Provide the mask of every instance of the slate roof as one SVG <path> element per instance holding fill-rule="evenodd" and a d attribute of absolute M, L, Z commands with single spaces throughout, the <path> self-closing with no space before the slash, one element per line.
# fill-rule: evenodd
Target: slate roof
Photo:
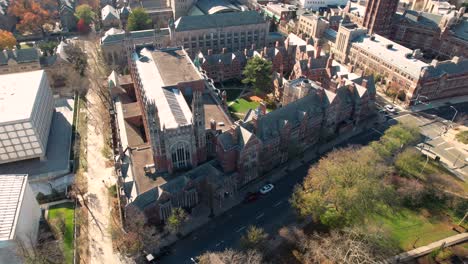
<path fill-rule="evenodd" d="M 458 37 L 466 41 L 468 41 L 468 21 L 465 19 L 463 19 L 460 23 L 452 27 L 451 29 L 457 37 Z"/>
<path fill-rule="evenodd" d="M 160 194 L 158 188 L 153 188 L 139 195 L 133 200 L 132 204 L 136 206 L 140 209 L 142 210 L 156 201 Z"/>
<path fill-rule="evenodd" d="M 106 5 L 106 6 L 102 8 L 101 13 L 102 21 L 112 20 L 116 19 L 120 19 L 120 17 L 116 9 L 110 5 Z"/>
<path fill-rule="evenodd" d="M 405 18 L 410 21 L 426 27 L 435 28 L 439 28 L 439 24 L 442 18 L 442 15 L 432 14 L 433 13 L 420 12 L 412 10 L 406 10 L 404 14 L 403 13 L 402 18 Z M 419 19 L 418 21 L 418 17 L 419 15 Z"/>
<path fill-rule="evenodd" d="M 426 68 L 429 73 L 430 78 L 431 77 L 437 77 L 441 76 L 445 74 L 455 74 L 468 73 L 468 59 L 460 59 L 460 63 L 455 63 L 451 60 L 450 60 L 439 62 L 437 66 L 435 67 L 431 65 Z"/>
<path fill-rule="evenodd" d="M 293 127 L 299 125 L 301 121 L 301 116 L 302 118 L 306 112 L 310 116 L 317 116 L 321 115 L 323 111 L 322 107 L 322 103 L 319 96 L 313 92 L 308 95 L 293 102 L 283 107 L 259 117 L 258 122 L 257 134 L 258 138 L 264 141 L 277 137 L 284 126 L 288 123 Z"/>
<path fill-rule="evenodd" d="M 163 28 L 158 31 L 154 29 L 145 30 L 139 31 L 134 31 L 130 32 L 131 36 L 133 39 L 144 38 L 152 37 L 156 35 L 156 36 L 160 36 L 169 35 L 170 33 L 168 28 Z M 115 42 L 122 42 L 125 38 L 125 32 L 119 32 L 121 33 L 112 34 L 108 34 L 101 38 L 101 45 L 104 45 L 109 44 Z"/>
<path fill-rule="evenodd" d="M 247 11 L 245 12 L 239 12 L 216 14 L 211 15 L 195 16 L 183 16 L 178 19 L 175 23 L 176 32 L 204 29 L 217 28 L 248 25 L 255 24 L 262 24 L 266 22 L 262 16 L 255 11 Z"/>
<path fill-rule="evenodd" d="M 213 14 L 223 12 L 233 12 L 240 11 L 239 8 L 235 5 L 226 0 L 199 0 L 196 4 L 199 9 L 205 14 Z"/>
<path fill-rule="evenodd" d="M 18 49 L 13 52 L 13 50 L 6 50 L 6 54 L 5 55 L 5 50 L 1 52 L 0 53 L 0 65 L 4 65 L 8 64 L 8 60 L 11 59 L 15 60 L 18 63 L 25 63 L 30 62 L 39 61 L 39 53 L 38 49 L 34 48 L 28 48 L 26 49 Z"/>

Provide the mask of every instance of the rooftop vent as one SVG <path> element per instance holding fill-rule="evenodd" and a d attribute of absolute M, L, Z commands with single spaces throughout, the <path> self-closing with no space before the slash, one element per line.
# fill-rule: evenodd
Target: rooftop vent
<path fill-rule="evenodd" d="M 370 40 L 374 41 L 375 40 L 375 36 L 371 36 L 370 39 Z"/>
<path fill-rule="evenodd" d="M 412 57 L 412 53 L 408 53 L 406 55 L 405 53 L 405 57 L 408 59 L 411 59 Z"/>
<path fill-rule="evenodd" d="M 393 48 L 393 44 L 387 44 L 386 47 L 388 49 L 392 49 Z"/>

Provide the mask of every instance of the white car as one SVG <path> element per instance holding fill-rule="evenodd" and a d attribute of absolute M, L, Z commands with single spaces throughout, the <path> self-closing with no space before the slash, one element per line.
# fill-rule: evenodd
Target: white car
<path fill-rule="evenodd" d="M 259 190 L 261 194 L 266 194 L 271 191 L 273 190 L 274 186 L 273 184 L 268 184 L 266 185 L 265 185 Z"/>
<path fill-rule="evenodd" d="M 385 109 L 389 112 L 391 113 L 395 113 L 396 111 L 396 109 L 391 105 L 385 105 Z"/>

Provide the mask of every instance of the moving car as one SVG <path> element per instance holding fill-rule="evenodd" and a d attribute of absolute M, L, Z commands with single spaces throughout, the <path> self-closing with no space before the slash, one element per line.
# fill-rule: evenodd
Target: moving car
<path fill-rule="evenodd" d="M 265 185 L 261 188 L 260 189 L 260 193 L 262 194 L 266 194 L 271 191 L 273 190 L 274 186 L 274 185 L 270 183 L 271 184 L 267 184 Z"/>
<path fill-rule="evenodd" d="M 385 105 L 385 109 L 389 112 L 391 113 L 395 113 L 396 111 L 396 109 L 391 105 Z"/>

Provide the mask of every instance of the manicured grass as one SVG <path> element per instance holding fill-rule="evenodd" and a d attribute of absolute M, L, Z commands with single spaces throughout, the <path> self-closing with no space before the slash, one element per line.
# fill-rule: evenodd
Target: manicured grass
<path fill-rule="evenodd" d="M 458 234 L 452 230 L 448 222 L 448 219 L 444 219 L 443 217 L 430 215 L 425 215 L 421 212 L 413 211 L 404 208 L 400 208 L 395 212 L 389 212 L 384 215 L 376 215 L 373 219 L 375 225 L 382 227 L 403 250 L 409 250 L 413 249 L 413 244 L 417 247 L 422 246 L 453 235 Z"/>
<path fill-rule="evenodd" d="M 250 109 L 256 109 L 260 104 L 259 102 L 251 101 L 247 101 L 246 99 L 242 98 L 239 99 L 233 102 L 233 104 L 229 106 L 229 110 L 232 112 L 241 113 L 245 113 Z"/>
<path fill-rule="evenodd" d="M 463 131 L 458 133 L 457 133 L 455 137 L 458 141 L 464 144 L 468 144 L 468 131 Z"/>
<path fill-rule="evenodd" d="M 63 251 L 66 263 L 73 263 L 73 250 L 74 228 L 73 218 L 74 214 L 74 203 L 64 203 L 56 205 L 50 207 L 48 213 L 48 217 L 49 223 L 52 223 L 55 218 L 63 217 L 65 222 L 65 228 L 63 238 Z"/>

